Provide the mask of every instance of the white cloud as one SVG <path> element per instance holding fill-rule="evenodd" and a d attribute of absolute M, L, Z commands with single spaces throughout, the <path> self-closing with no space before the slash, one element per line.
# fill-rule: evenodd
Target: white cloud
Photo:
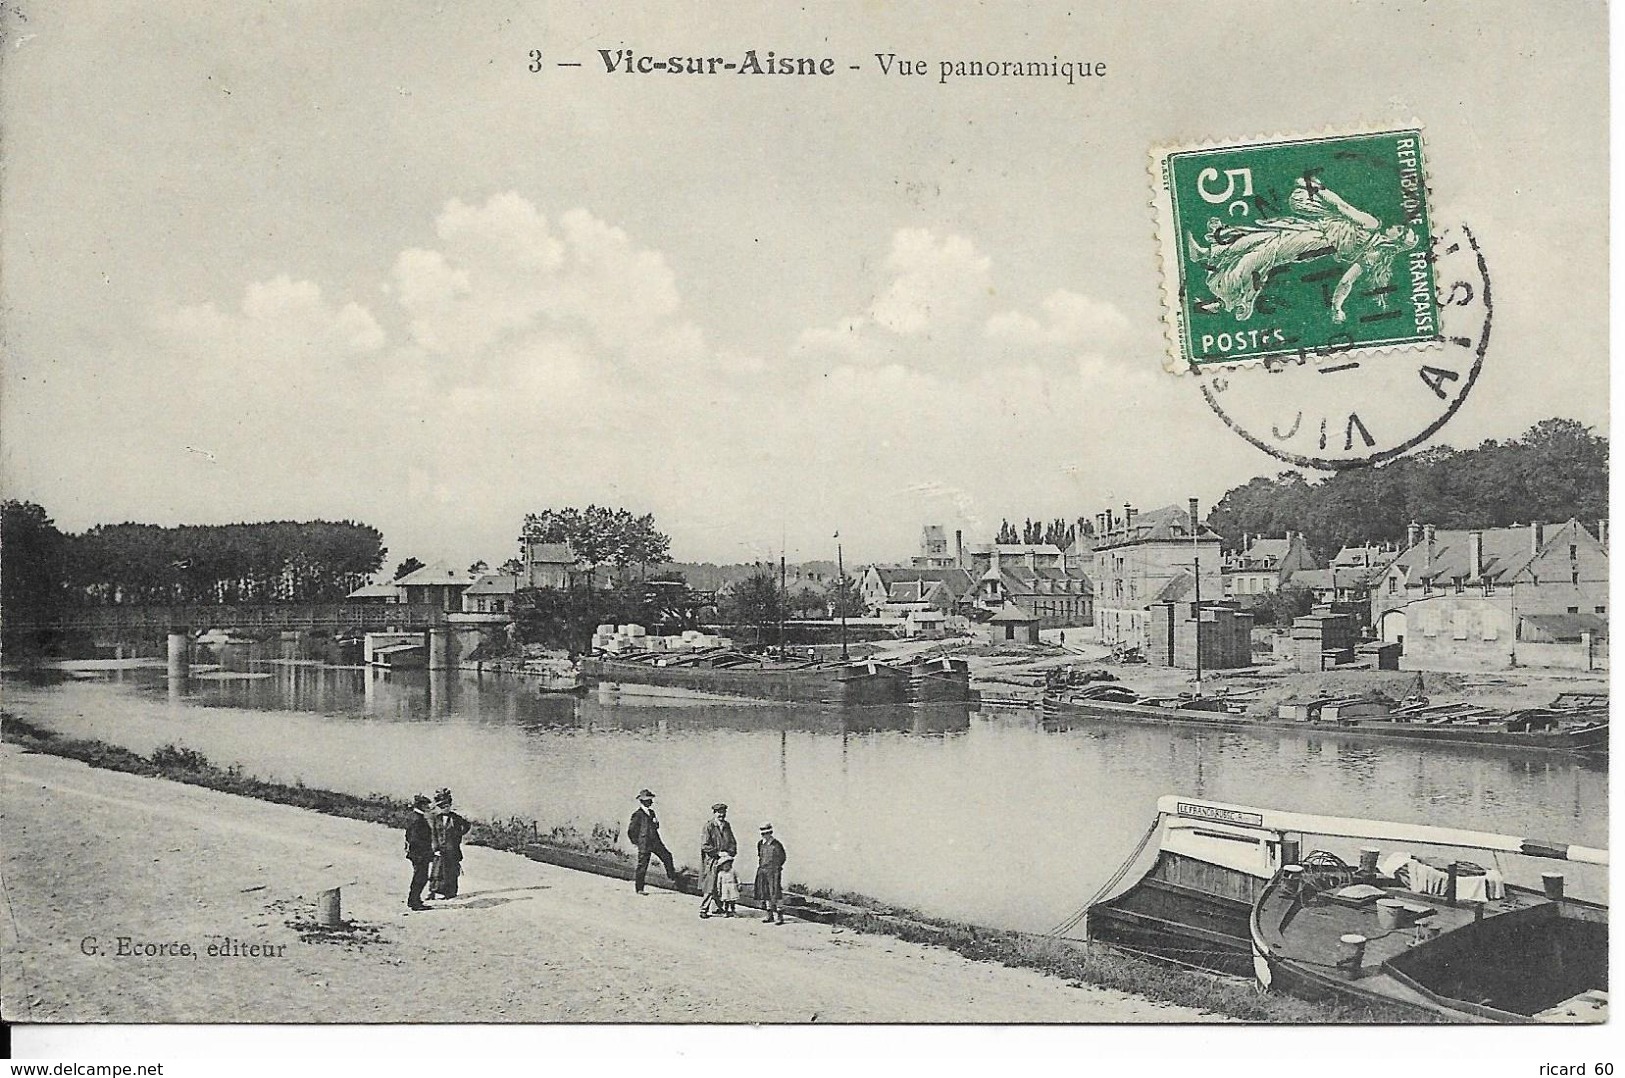
<path fill-rule="evenodd" d="M 899 335 L 911 336 L 935 332 L 971 316 L 986 302 L 991 289 L 990 259 L 980 254 L 969 240 L 955 234 L 939 239 L 927 229 L 903 229 L 896 232 L 885 266 L 895 275 L 887 288 L 876 298 L 869 312 L 876 324 Z"/>

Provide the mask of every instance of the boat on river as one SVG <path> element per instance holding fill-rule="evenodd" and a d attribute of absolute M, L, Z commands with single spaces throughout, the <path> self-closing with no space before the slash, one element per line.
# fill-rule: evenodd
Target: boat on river
<path fill-rule="evenodd" d="M 1308 814 L 1166 795 L 1158 801 L 1158 818 L 1142 844 L 1081 914 L 1085 937 L 1202 969 L 1253 976 L 1266 988 L 1459 1022 L 1601 1022 L 1607 1014 L 1607 906 L 1569 896 L 1561 871 L 1542 872 L 1539 889 L 1507 882 L 1499 862 L 1503 855 L 1606 866 L 1607 850 L 1453 828 Z M 1127 888 L 1119 888 L 1144 861 L 1147 849 L 1156 851 L 1148 867 Z"/>
<path fill-rule="evenodd" d="M 616 684 L 657 686 L 750 699 L 856 707 L 916 703 L 944 703 L 969 699 L 969 674 L 963 663 L 912 668 L 875 661 L 829 661 L 786 659 L 747 655 L 724 648 L 708 653 L 673 655 L 645 653 L 634 656 L 593 656 L 581 660 L 581 675 L 589 685 Z"/>
<path fill-rule="evenodd" d="M 1123 686 L 1105 685 L 1077 692 L 1046 693 L 1042 699 L 1046 720 L 1099 717 L 1240 731 L 1275 732 L 1294 729 L 1351 738 L 1380 738 L 1601 754 L 1609 752 L 1609 726 L 1606 705 L 1533 707 L 1507 715 L 1480 708 L 1395 711 L 1382 707 L 1374 715 L 1358 716 L 1354 700 L 1330 698 L 1295 706 L 1308 712 L 1300 718 L 1248 715 L 1245 702 L 1220 696 L 1161 698 L 1142 697 Z M 1326 718 L 1341 709 L 1344 717 Z"/>

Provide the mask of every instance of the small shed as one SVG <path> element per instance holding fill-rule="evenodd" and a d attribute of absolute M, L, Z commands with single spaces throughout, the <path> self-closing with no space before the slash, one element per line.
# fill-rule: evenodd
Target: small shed
<path fill-rule="evenodd" d="M 1039 643 L 1040 618 L 1013 604 L 1006 604 L 988 621 L 990 642 L 995 644 L 1015 642 L 1035 645 Z"/>

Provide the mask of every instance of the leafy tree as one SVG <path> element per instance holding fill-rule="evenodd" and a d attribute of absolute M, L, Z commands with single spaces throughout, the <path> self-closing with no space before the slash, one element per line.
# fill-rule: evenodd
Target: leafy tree
<path fill-rule="evenodd" d="M 0 504 L 0 608 L 8 623 L 14 620 L 31 621 L 47 614 L 63 600 L 68 542 L 41 505 L 30 502 L 7 500 Z"/>
<path fill-rule="evenodd" d="M 510 558 L 499 567 L 499 572 L 513 576 L 521 576 L 525 571 L 525 563 L 518 558 Z"/>
<path fill-rule="evenodd" d="M 833 617 L 861 617 L 866 614 L 867 608 L 861 593 L 859 582 L 848 575 L 833 579 L 827 589 L 827 603 Z"/>
<path fill-rule="evenodd" d="M 520 538 L 521 543 L 538 542 L 567 544 L 589 573 L 589 583 L 594 579 L 598 568 L 611 564 L 623 570 L 635 565 L 641 569 L 670 559 L 670 538 L 656 529 L 653 514 L 635 515 L 625 509 L 589 505 L 584 509 L 573 508 L 549 509 L 525 515 Z"/>
<path fill-rule="evenodd" d="M 470 576 L 478 576 L 489 572 L 489 568 L 488 563 L 483 560 L 477 560 L 469 566 L 467 571 Z"/>
<path fill-rule="evenodd" d="M 414 557 L 408 557 L 396 566 L 392 579 L 397 581 L 425 567 L 425 563 Z"/>
<path fill-rule="evenodd" d="M 996 543 L 1006 545 L 1019 543 L 1021 538 L 1015 527 L 1008 520 L 1003 520 L 996 537 Z"/>
<path fill-rule="evenodd" d="M 1307 588 L 1288 586 L 1279 590 L 1256 597 L 1247 607 L 1248 611 L 1254 614 L 1256 625 L 1290 626 L 1294 619 L 1308 614 L 1314 606 L 1314 594 Z"/>
<path fill-rule="evenodd" d="M 763 570 L 731 586 L 721 598 L 720 613 L 723 620 L 737 626 L 754 629 L 757 642 L 765 641 L 776 630 L 783 606 L 783 598 L 775 572 Z"/>

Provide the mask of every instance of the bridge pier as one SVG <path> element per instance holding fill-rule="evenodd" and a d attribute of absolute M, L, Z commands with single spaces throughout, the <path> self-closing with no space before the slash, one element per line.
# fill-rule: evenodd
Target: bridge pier
<path fill-rule="evenodd" d="M 188 633 L 171 631 L 167 635 L 167 673 L 169 678 L 185 680 L 189 676 L 189 657 L 190 639 Z"/>

